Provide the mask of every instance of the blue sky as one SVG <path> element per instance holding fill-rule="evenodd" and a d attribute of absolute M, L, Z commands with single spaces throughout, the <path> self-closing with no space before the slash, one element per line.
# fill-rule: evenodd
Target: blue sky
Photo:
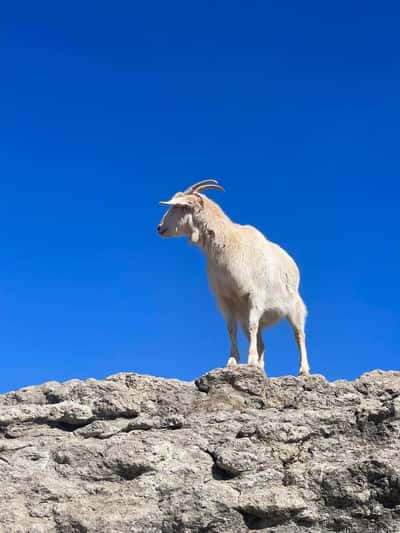
<path fill-rule="evenodd" d="M 373 368 L 398 369 L 400 340 L 399 237 L 400 9 L 396 2 L 198 2 L 21 2 L 4 4 L 0 24 L 1 111 L 0 128 L 0 346 L 2 361 L 0 392 L 53 379 L 102 377 L 122 370 L 188 379 L 224 364 L 229 351 L 225 325 L 208 290 L 203 256 L 183 239 L 161 240 L 154 231 L 164 211 L 157 203 L 202 177 L 219 177 L 227 193 L 209 192 L 235 221 L 253 224 L 292 253 L 302 272 L 301 292 L 309 308 L 308 345 L 312 370 L 332 378 L 352 378 Z M 297 354 L 290 328 L 284 323 L 265 332 L 267 370 L 271 376 L 297 372 Z M 242 358 L 247 349 L 241 337 Z"/>

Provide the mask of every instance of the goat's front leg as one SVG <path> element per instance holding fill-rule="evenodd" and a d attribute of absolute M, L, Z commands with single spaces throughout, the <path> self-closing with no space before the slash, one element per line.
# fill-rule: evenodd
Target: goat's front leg
<path fill-rule="evenodd" d="M 251 309 L 250 313 L 248 325 L 248 331 L 247 333 L 249 340 L 248 364 L 252 366 L 259 366 L 259 355 L 258 351 L 259 343 L 258 335 L 260 318 L 258 313 Z"/>
<path fill-rule="evenodd" d="M 258 347 L 257 346 L 258 354 L 258 366 L 262 369 L 264 369 L 264 363 L 265 347 L 262 336 L 262 331 L 261 326 L 258 331 L 257 337 L 257 341 Z"/>
<path fill-rule="evenodd" d="M 237 344 L 237 321 L 235 317 L 232 316 L 227 319 L 227 327 L 230 339 L 230 355 L 226 366 L 235 366 L 239 363 L 240 357 Z"/>

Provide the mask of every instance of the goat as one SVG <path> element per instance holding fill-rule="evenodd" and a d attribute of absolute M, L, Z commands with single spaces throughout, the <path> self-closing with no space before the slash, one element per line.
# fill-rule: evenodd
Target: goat
<path fill-rule="evenodd" d="M 188 236 L 190 242 L 198 245 L 207 256 L 207 268 L 210 287 L 216 297 L 217 304 L 226 321 L 230 340 L 230 354 L 226 366 L 238 365 L 240 359 L 237 342 L 237 324 L 240 323 L 249 341 L 248 364 L 264 368 L 264 345 L 262 335 L 262 330 L 284 318 L 288 320 L 293 330 L 300 355 L 299 375 L 309 375 L 310 370 L 307 355 L 305 340 L 305 321 L 307 312 L 306 307 L 298 291 L 300 279 L 298 267 L 292 258 L 278 245 L 268 240 L 254 226 L 237 224 L 230 220 L 220 207 L 201 192 L 210 189 L 224 190 L 216 180 L 208 179 L 194 184 L 183 192 L 176 193 L 171 199 L 159 203 L 169 206 L 157 229 L 160 236 L 165 237 Z"/>

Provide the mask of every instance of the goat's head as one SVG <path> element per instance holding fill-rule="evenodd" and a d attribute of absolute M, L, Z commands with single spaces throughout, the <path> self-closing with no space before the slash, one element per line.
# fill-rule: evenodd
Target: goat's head
<path fill-rule="evenodd" d="M 199 238 L 199 234 L 198 230 L 195 226 L 193 218 L 196 213 L 201 210 L 204 204 L 204 198 L 199 192 L 210 189 L 224 190 L 215 179 L 207 179 L 194 184 L 183 192 L 176 193 L 170 200 L 160 202 L 160 204 L 170 206 L 168 210 L 163 217 L 157 229 L 158 233 L 163 237 L 176 237 L 188 235 L 192 242 L 197 242 Z"/>

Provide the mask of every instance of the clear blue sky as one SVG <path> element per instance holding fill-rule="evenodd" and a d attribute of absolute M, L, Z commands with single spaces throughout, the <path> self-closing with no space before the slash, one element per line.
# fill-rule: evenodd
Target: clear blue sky
<path fill-rule="evenodd" d="M 400 339 L 399 239 L 400 9 L 397 2 L 299 2 L 294 0 L 278 2 L 13 2 L 3 5 L 0 24 L 1 66 L 0 169 L 0 311 L 1 391 L 53 379 L 100 377 L 123 370 L 189 379 L 225 363 L 229 351 L 225 325 L 208 290 L 203 256 L 183 239 L 161 240 L 155 230 L 164 210 L 157 203 L 201 177 L 220 177 L 227 193 L 210 192 L 235 221 L 253 224 L 292 254 L 302 270 L 302 294 L 309 308 L 308 343 L 312 370 L 331 378 L 352 378 L 372 368 L 399 369 Z M 296 348 L 287 324 L 266 331 L 267 370 L 271 376 L 296 373 L 298 365 Z"/>

